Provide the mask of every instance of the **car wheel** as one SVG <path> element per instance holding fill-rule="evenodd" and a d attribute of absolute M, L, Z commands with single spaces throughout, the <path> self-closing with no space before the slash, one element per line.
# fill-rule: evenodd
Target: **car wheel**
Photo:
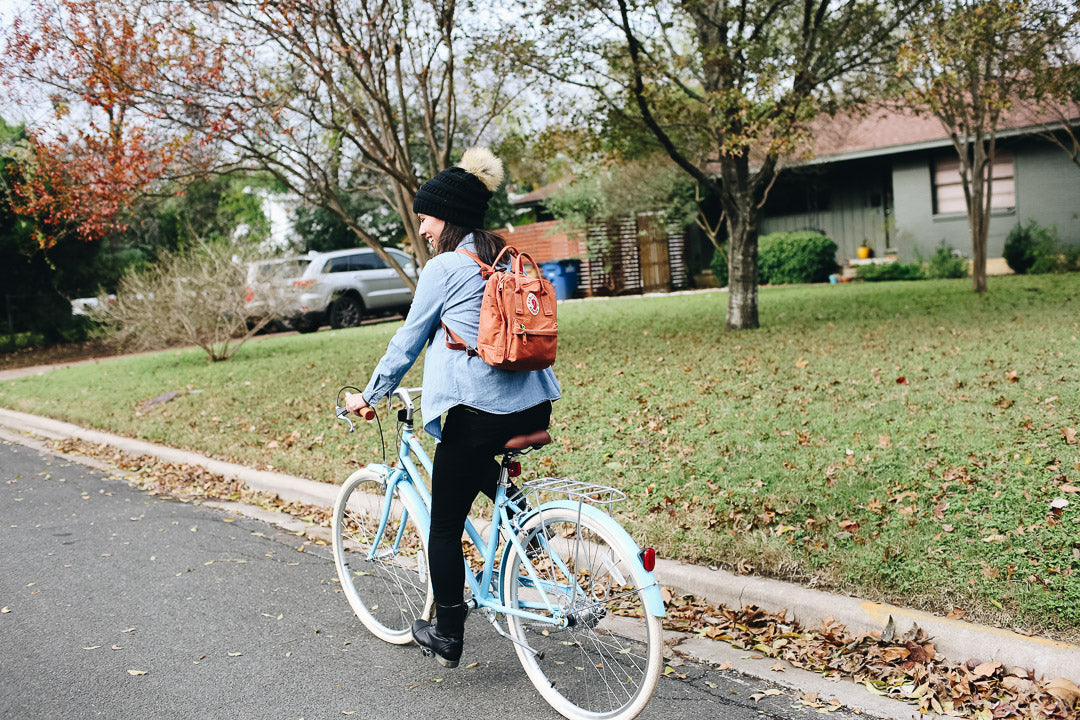
<path fill-rule="evenodd" d="M 335 329 L 354 327 L 360 324 L 363 317 L 363 304 L 356 296 L 346 295 L 335 301 L 331 307 L 330 320 L 331 327 Z"/>

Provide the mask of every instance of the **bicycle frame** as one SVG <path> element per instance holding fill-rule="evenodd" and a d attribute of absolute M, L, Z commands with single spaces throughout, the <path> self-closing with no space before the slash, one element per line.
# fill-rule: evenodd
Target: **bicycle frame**
<path fill-rule="evenodd" d="M 474 607 L 488 609 L 496 613 L 511 614 L 529 620 L 565 627 L 566 619 L 561 617 L 556 604 L 546 599 L 545 586 L 550 585 L 540 581 L 530 563 L 528 567 L 532 582 L 545 598 L 544 606 L 552 615 L 546 616 L 509 607 L 491 591 L 493 580 L 497 580 L 495 565 L 498 547 L 500 526 L 511 528 L 508 510 L 512 505 L 519 514 L 524 510 L 506 496 L 506 469 L 502 468 L 496 490 L 495 509 L 486 540 L 471 518 L 466 519 L 465 532 L 484 560 L 480 569 L 476 571 L 465 557 L 466 578 Z M 411 423 L 406 422 L 402 430 L 398 456 L 399 467 L 390 469 L 386 479 L 402 496 L 406 506 L 430 509 L 431 495 L 420 474 L 416 459 L 430 478 L 432 463 L 415 434 Z M 414 513 L 413 519 L 422 532 L 430 534 L 430 513 Z M 526 557 L 525 549 L 512 531 L 507 535 L 522 557 Z M 383 522 L 379 531 L 381 535 L 389 509 L 390 491 L 383 509 Z M 569 572 L 560 560 L 556 563 L 565 574 Z M 553 622 L 552 617 L 559 617 L 559 622 Z M 508 544 L 503 554 L 510 552 Z M 386 466 L 375 466 L 380 469 Z"/>
<path fill-rule="evenodd" d="M 482 566 L 476 571 L 465 557 L 466 581 L 472 596 L 471 603 L 473 607 L 565 628 L 569 622 L 560 609 L 561 605 L 548 597 L 556 590 L 569 591 L 572 596 L 584 592 L 580 587 L 557 588 L 549 581 L 541 581 L 516 531 L 515 524 L 519 527 L 533 515 L 553 507 L 571 509 L 595 517 L 599 515 L 624 547 L 633 549 L 632 556 L 638 555 L 637 545 L 623 529 L 594 507 L 570 501 L 557 501 L 529 511 L 507 496 L 508 472 L 504 464 L 497 483 L 492 519 L 485 538 L 471 518 L 466 519 L 465 532 L 483 559 Z M 394 393 L 404 405 L 396 468 L 378 465 L 368 467 L 384 476 L 388 484 L 387 501 L 383 507 L 383 519 L 379 532 L 381 536 L 389 511 L 391 490 L 397 489 L 406 507 L 423 508 L 424 512 L 414 512 L 413 518 L 422 533 L 430 534 L 430 516 L 431 494 L 421 475 L 420 467 L 431 477 L 432 462 L 416 436 L 413 421 L 413 406 L 409 389 L 401 388 Z M 540 594 L 541 602 L 530 603 L 537 610 L 547 610 L 548 616 L 508 606 L 502 597 L 495 564 L 499 544 L 500 528 L 507 529 L 500 567 L 505 567 L 512 549 L 526 561 L 522 563 L 528 573 L 527 583 Z M 644 591 L 644 603 L 649 614 L 660 617 L 666 614 L 658 585 L 651 573 L 639 565 L 631 568 Z M 557 553 L 552 552 L 547 539 L 539 534 L 536 538 L 563 576 L 569 578 L 573 575 Z M 515 514 L 516 524 L 510 521 L 511 508 Z M 500 588 L 498 596 L 492 590 L 493 586 Z"/>

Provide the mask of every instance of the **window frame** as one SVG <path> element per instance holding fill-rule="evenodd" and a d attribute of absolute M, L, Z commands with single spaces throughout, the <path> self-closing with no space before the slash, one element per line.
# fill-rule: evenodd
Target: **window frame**
<path fill-rule="evenodd" d="M 959 174 L 959 159 L 955 153 L 937 155 L 930 160 L 930 172 L 932 213 L 936 217 L 948 217 L 966 215 L 967 209 L 963 194 L 963 184 Z M 992 169 L 992 187 L 991 212 L 1006 212 L 1014 210 L 1016 206 L 1016 159 L 1013 152 L 1006 150 L 996 152 Z M 951 190 L 952 197 L 942 198 L 941 189 Z M 946 175 L 948 182 L 942 182 L 941 175 Z M 1008 191 L 1002 191 L 1007 182 Z"/>

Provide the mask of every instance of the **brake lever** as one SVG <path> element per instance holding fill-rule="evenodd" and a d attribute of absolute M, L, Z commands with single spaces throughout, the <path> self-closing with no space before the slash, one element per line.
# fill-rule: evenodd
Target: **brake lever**
<path fill-rule="evenodd" d="M 345 407 L 339 406 L 335 406 L 335 414 L 337 419 L 341 419 L 348 423 L 349 427 L 349 432 L 352 433 L 355 431 L 355 426 L 353 422 L 349 417 L 349 410 Z"/>

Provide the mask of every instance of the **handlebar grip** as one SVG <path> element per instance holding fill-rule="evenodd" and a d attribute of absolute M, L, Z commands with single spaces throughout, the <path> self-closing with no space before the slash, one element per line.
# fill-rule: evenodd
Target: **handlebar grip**
<path fill-rule="evenodd" d="M 375 413 L 374 409 L 369 406 L 362 411 L 361 416 L 364 420 L 368 421 L 372 421 L 375 417 Z"/>

